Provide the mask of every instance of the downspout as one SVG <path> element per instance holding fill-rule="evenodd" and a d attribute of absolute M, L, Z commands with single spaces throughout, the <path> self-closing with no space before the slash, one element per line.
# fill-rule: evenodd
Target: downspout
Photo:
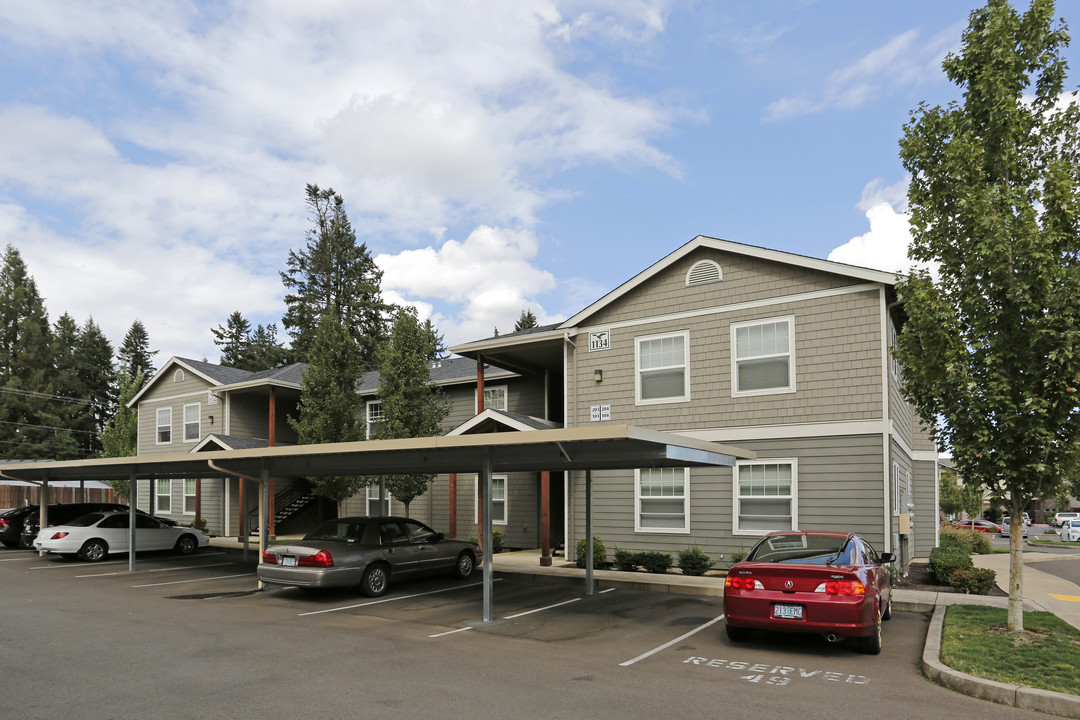
<path fill-rule="evenodd" d="M 882 309 L 881 326 L 882 360 L 882 423 L 883 445 L 883 504 L 884 546 L 886 552 L 893 552 L 892 534 L 892 520 L 893 516 L 891 482 L 891 425 L 890 352 L 889 343 L 890 309 L 902 303 L 898 302 L 886 303 L 885 288 L 882 284 L 878 290 Z"/>
<path fill-rule="evenodd" d="M 574 395 L 574 404 L 571 406 L 570 397 L 571 387 L 570 376 L 571 348 L 576 350 L 576 345 L 570 338 L 568 330 L 564 335 L 563 388 L 564 428 L 576 427 L 576 391 Z M 572 524 L 571 510 L 572 506 L 572 478 L 574 470 L 566 470 L 563 474 L 564 489 L 563 494 L 563 537 L 564 559 L 568 558 L 572 537 L 570 531 Z M 576 368 L 576 353 L 572 358 Z"/>

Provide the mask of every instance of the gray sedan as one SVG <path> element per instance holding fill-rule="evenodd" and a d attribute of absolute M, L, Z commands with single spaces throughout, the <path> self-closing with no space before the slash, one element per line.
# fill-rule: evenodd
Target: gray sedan
<path fill-rule="evenodd" d="M 257 571 L 259 581 L 267 583 L 307 588 L 356 587 L 365 595 L 375 597 L 385 593 L 391 580 L 444 572 L 464 580 L 473 574 L 480 551 L 475 543 L 447 538 L 419 521 L 401 517 L 345 517 L 321 523 L 300 541 L 268 548 Z"/>

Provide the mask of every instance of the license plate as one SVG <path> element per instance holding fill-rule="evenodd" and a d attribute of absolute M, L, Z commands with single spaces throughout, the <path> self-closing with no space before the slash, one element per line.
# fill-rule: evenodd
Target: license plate
<path fill-rule="evenodd" d="M 796 605 L 785 605 L 777 604 L 773 606 L 773 617 L 783 619 L 794 619 L 799 620 L 803 619 L 803 607 Z"/>
<path fill-rule="evenodd" d="M 294 556 L 288 556 L 286 555 L 281 558 L 282 561 L 281 564 L 284 567 L 297 567 L 297 558 Z"/>

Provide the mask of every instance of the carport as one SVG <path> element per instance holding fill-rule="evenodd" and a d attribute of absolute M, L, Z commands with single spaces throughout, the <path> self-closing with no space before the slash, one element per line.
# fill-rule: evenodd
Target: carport
<path fill-rule="evenodd" d="M 548 471 L 584 471 L 586 475 L 586 595 L 593 592 L 592 558 L 593 510 L 591 474 L 593 470 L 674 467 L 733 466 L 738 459 L 755 459 L 753 451 L 627 425 L 599 425 L 579 428 L 538 430 L 527 432 L 466 435 L 261 448 L 254 449 L 70 461 L 0 464 L 0 477 L 42 484 L 46 491 L 51 481 L 129 479 L 132 494 L 140 480 L 222 477 L 236 477 L 259 482 L 260 558 L 267 542 L 270 477 L 298 476 L 375 476 L 380 474 L 477 473 L 483 490 L 483 621 L 493 621 L 492 532 L 491 482 L 493 473 Z M 129 571 L 135 571 L 135 505 L 131 505 Z"/>

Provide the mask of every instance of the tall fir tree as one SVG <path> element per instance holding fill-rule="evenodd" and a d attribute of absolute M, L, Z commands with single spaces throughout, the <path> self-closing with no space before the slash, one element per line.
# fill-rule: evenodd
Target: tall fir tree
<path fill-rule="evenodd" d="M 528 329 L 538 327 L 538 321 L 535 315 L 531 310 L 531 307 L 526 309 L 522 310 L 520 317 L 515 324 L 514 331 L 519 332 Z"/>
<path fill-rule="evenodd" d="M 438 335 L 429 324 L 420 323 L 413 308 L 401 308 L 396 315 L 389 340 L 384 346 L 381 355 L 378 397 L 381 403 L 382 418 L 375 426 L 373 436 L 378 439 L 392 439 L 436 436 L 442 433 L 441 423 L 450 411 L 450 403 L 440 387 L 430 380 L 430 358 L 437 348 Z M 425 493 L 436 476 L 432 474 L 395 475 L 386 475 L 386 487 L 396 499 L 404 504 L 408 515 L 411 502 L 417 497 Z"/>
<path fill-rule="evenodd" d="M 43 458 L 64 459 L 77 455 L 77 446 L 70 432 L 65 432 L 62 406 L 64 402 L 55 392 L 52 334 L 44 304 L 38 292 L 37 287 L 17 249 L 8 244 L 0 271 L 0 453 L 4 458 L 21 459 Z"/>
<path fill-rule="evenodd" d="M 342 197 L 331 188 L 323 189 L 309 183 L 306 188 L 307 203 L 313 226 L 306 234 L 306 247 L 299 252 L 289 251 L 286 271 L 279 273 L 288 292 L 285 298 L 287 308 L 282 323 L 291 338 L 291 360 L 299 362 L 307 361 L 322 317 L 331 311 L 341 320 L 358 349 L 363 369 L 372 370 L 376 366 L 378 349 L 387 336 L 390 306 L 383 301 L 381 290 L 382 273 L 376 265 L 365 244 L 358 244 L 355 232 L 347 216 Z"/>
<path fill-rule="evenodd" d="M 332 310 L 323 314 L 310 349 L 308 363 L 301 382 L 301 396 L 298 406 L 298 416 L 289 418 L 289 422 L 296 431 L 300 444 L 307 444 L 356 441 L 362 438 L 365 427 L 361 419 L 362 400 L 357 391 L 357 385 L 363 371 L 359 351 L 344 325 Z M 357 493 L 366 483 L 364 478 L 355 476 L 308 477 L 315 493 L 338 502 Z"/>
<path fill-rule="evenodd" d="M 91 316 L 81 327 L 78 342 L 78 359 L 76 370 L 90 409 L 89 419 L 90 441 L 84 444 L 84 449 L 91 455 L 99 455 L 102 450 L 101 435 L 108 420 L 115 412 L 119 390 L 116 380 L 116 371 L 113 363 L 114 347 Z"/>
<path fill-rule="evenodd" d="M 909 190 L 912 235 L 911 258 L 938 266 L 940 280 L 918 271 L 896 285 L 907 317 L 895 351 L 903 370 L 905 395 L 924 418 L 943 418 L 931 428 L 941 448 L 951 450 L 961 477 L 984 485 L 996 501 L 1007 501 L 1011 517 L 1017 518 L 1030 499 L 1052 496 L 1073 474 L 1080 459 L 1080 409 L 1076 400 L 1080 379 L 1080 161 L 1080 109 L 1074 96 L 1064 96 L 1068 32 L 1056 18 L 1053 0 L 1034 0 L 1022 16 L 1005 0 L 994 0 L 972 13 L 959 51 L 946 57 L 943 67 L 948 78 L 963 90 L 963 100 L 944 107 L 920 107 L 906 126 L 900 156 L 912 177 Z M 1012 523 L 1008 623 L 1010 631 L 1023 631 L 1023 575 L 1021 523 Z"/>
<path fill-rule="evenodd" d="M 259 324 L 250 334 L 243 361 L 245 369 L 254 371 L 279 367 L 286 363 L 288 358 L 288 351 L 278 338 L 277 326 L 274 322 L 266 325 Z"/>
<path fill-rule="evenodd" d="M 66 400 L 57 403 L 56 407 L 60 423 L 72 436 L 79 448 L 78 457 L 89 457 L 94 453 L 95 433 L 93 408 L 87 397 L 87 391 L 80 373 L 80 330 L 74 318 L 69 313 L 63 313 L 53 327 L 53 392 Z M 111 363 L 111 351 L 108 359 Z"/>
<path fill-rule="evenodd" d="M 220 364 L 231 367 L 245 369 L 242 366 L 249 341 L 249 336 L 251 331 L 250 323 L 239 310 L 235 310 L 228 318 L 225 326 L 219 326 L 211 329 L 214 339 L 214 344 L 221 349 Z"/>
<path fill-rule="evenodd" d="M 128 457 L 137 455 L 138 410 L 128 407 L 128 403 L 134 398 L 144 384 L 144 380 L 141 372 L 131 375 L 126 367 L 121 367 L 116 373 L 115 377 L 119 392 L 118 401 L 114 414 L 107 421 L 101 435 L 103 457 Z M 109 481 L 115 493 L 122 497 L 129 497 L 129 480 L 125 478 Z"/>
<path fill-rule="evenodd" d="M 158 350 L 150 350 L 149 336 L 144 325 L 141 320 L 135 319 L 129 329 L 121 344 L 118 354 L 119 364 L 127 370 L 129 377 L 134 377 L 141 373 L 144 385 L 153 377 L 155 370 L 153 363 L 153 356 L 157 354 Z"/>

